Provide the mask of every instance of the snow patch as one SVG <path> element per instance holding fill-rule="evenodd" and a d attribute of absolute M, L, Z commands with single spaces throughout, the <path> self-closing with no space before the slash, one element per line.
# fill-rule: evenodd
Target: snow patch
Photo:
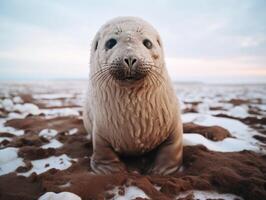
<path fill-rule="evenodd" d="M 35 105 L 30 103 L 26 103 L 24 104 L 15 104 L 13 110 L 16 111 L 17 111 L 21 113 L 26 114 L 39 115 L 41 113 L 38 107 L 38 106 Z"/>
<path fill-rule="evenodd" d="M 213 126 L 215 125 L 220 126 L 226 129 L 231 133 L 234 138 L 227 138 L 222 141 L 215 142 L 211 141 L 200 135 L 196 133 L 194 134 L 184 134 L 184 145 L 196 145 L 200 144 L 204 145 L 211 150 L 225 152 L 239 151 L 246 150 L 250 150 L 258 152 L 266 153 L 266 150 L 260 147 L 261 142 L 253 138 L 254 135 L 261 135 L 261 134 L 250 128 L 246 125 L 238 120 L 220 117 L 216 117 L 204 114 L 194 113 L 188 113 L 182 115 L 183 122 L 193 122 L 193 123 L 205 126 Z"/>
<path fill-rule="evenodd" d="M 5 99 L 1 101 L 1 104 L 4 109 L 8 111 L 12 111 L 13 109 L 13 105 L 14 107 L 13 101 L 10 99 Z"/>
<path fill-rule="evenodd" d="M 52 139 L 51 141 L 50 139 L 50 142 L 46 144 L 41 146 L 43 149 L 54 148 L 59 148 L 63 146 L 63 144 L 56 139 Z"/>
<path fill-rule="evenodd" d="M 24 119 L 27 115 L 28 114 L 24 114 L 13 112 L 9 112 L 11 113 L 8 113 L 7 119 L 9 120 L 14 119 Z"/>
<path fill-rule="evenodd" d="M 129 200 L 134 199 L 138 197 L 145 198 L 149 199 L 149 198 L 142 190 L 135 186 L 130 186 L 125 188 L 125 194 L 122 196 L 118 194 L 118 188 L 115 188 L 114 191 L 115 193 L 114 200 Z"/>
<path fill-rule="evenodd" d="M 39 198 L 38 200 L 81 200 L 81 198 L 75 194 L 74 193 L 66 192 L 56 193 L 52 192 L 48 192 L 46 193 Z"/>
<path fill-rule="evenodd" d="M 266 104 L 253 104 L 251 105 L 261 110 L 262 111 L 266 111 Z"/>
<path fill-rule="evenodd" d="M 181 192 L 176 198 L 176 200 L 186 197 L 188 195 L 192 194 L 194 198 L 193 199 L 201 200 L 214 199 L 234 200 L 237 199 L 242 200 L 244 199 L 236 195 L 227 193 L 223 194 L 220 194 L 214 191 L 206 191 L 194 190 L 190 190 L 192 191 Z"/>
<path fill-rule="evenodd" d="M 23 100 L 19 99 L 21 97 L 17 97 L 13 98 L 13 102 L 11 99 L 5 99 L 1 101 L 0 100 L 1 107 L 5 109 L 5 110 L 9 112 L 13 111 L 17 111 L 25 115 L 25 116 L 29 114 L 36 115 L 40 114 L 40 110 L 39 110 L 38 106 L 35 105 L 31 103 L 27 103 L 23 104 L 21 103 L 22 101 Z"/>
<path fill-rule="evenodd" d="M 184 146 L 192 146 L 201 144 L 205 146 L 209 149 L 214 151 L 225 152 L 236 152 L 244 150 L 249 150 L 258 152 L 262 152 L 266 153 L 266 151 L 260 148 L 259 147 L 258 145 L 256 146 L 249 143 L 248 141 L 236 139 L 234 138 L 226 138 L 222 141 L 215 142 L 207 139 L 201 135 L 194 133 L 196 134 L 184 134 L 183 137 L 183 142 Z"/>
<path fill-rule="evenodd" d="M 73 161 L 76 159 L 72 159 L 65 154 L 58 156 L 52 156 L 48 158 L 37 160 L 31 161 L 32 165 L 33 165 L 32 169 L 27 172 L 23 173 L 21 173 L 18 175 L 29 176 L 35 172 L 36 174 L 40 174 L 45 172 L 53 168 L 60 170 L 64 170 L 68 168 L 72 165 L 71 161 Z"/>
<path fill-rule="evenodd" d="M 33 95 L 33 98 L 36 99 L 51 99 L 49 100 L 53 99 L 66 98 L 73 98 L 74 96 L 74 94 L 64 93 L 58 93 L 56 94 L 37 94 Z"/>
<path fill-rule="evenodd" d="M 70 181 L 65 184 L 59 186 L 60 188 L 64 188 L 72 186 L 71 185 Z"/>
<path fill-rule="evenodd" d="M 183 123 L 192 122 L 199 125 L 208 126 L 216 126 L 214 125 L 220 126 L 226 129 L 235 137 L 251 141 L 249 140 L 258 141 L 254 139 L 253 140 L 252 136 L 258 134 L 256 131 L 248 127 L 248 126 L 241 122 L 237 120 L 228 118 L 220 117 L 216 117 L 209 115 L 205 114 L 193 113 L 187 113 L 182 115 L 182 119 Z"/>
<path fill-rule="evenodd" d="M 48 139 L 50 139 L 56 136 L 58 132 L 56 130 L 52 129 L 43 129 L 39 134 L 39 136 L 42 136 Z"/>
<path fill-rule="evenodd" d="M 4 123 L 7 121 L 4 119 L 0 119 L 0 132 L 5 132 L 18 136 L 24 135 L 24 130 L 18 130 L 12 127 L 6 126 L 8 127 L 4 126 Z"/>
<path fill-rule="evenodd" d="M 13 172 L 20 166 L 25 166 L 25 165 L 22 158 L 19 158 L 17 153 L 18 151 L 18 149 L 17 148 L 9 147 L 1 150 L 0 151 L 0 175 L 8 174 L 9 173 Z"/>
<path fill-rule="evenodd" d="M 78 131 L 78 129 L 76 128 L 74 128 L 68 131 L 69 136 L 70 135 L 76 134 Z"/>
<path fill-rule="evenodd" d="M 80 115 L 78 111 L 74 109 L 68 108 L 62 108 L 58 109 L 42 109 L 41 112 L 45 114 L 47 116 L 78 116 Z"/>
<path fill-rule="evenodd" d="M 245 105 L 246 106 L 242 105 L 244 106 L 236 106 L 229 110 L 227 114 L 230 116 L 241 118 L 245 118 L 249 116 L 248 112 L 246 111 L 248 111 L 248 107 Z"/>
<path fill-rule="evenodd" d="M 11 141 L 12 139 L 9 137 L 0 137 L 0 143 L 5 140 Z"/>
<path fill-rule="evenodd" d="M 14 97 L 13 98 L 13 102 L 16 103 L 23 103 L 23 101 L 20 96 L 16 96 Z"/>

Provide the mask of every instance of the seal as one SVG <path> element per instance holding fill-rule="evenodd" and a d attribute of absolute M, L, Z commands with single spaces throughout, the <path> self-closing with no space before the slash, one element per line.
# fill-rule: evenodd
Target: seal
<path fill-rule="evenodd" d="M 140 18 L 132 17 L 118 17 L 108 22 L 100 28 L 92 43 L 90 62 L 90 71 L 86 98 L 83 115 L 84 126 L 89 134 L 92 138 L 93 150 L 93 154 L 91 158 L 91 167 L 94 172 L 101 174 L 108 174 L 126 170 L 125 166 L 118 157 L 121 155 L 141 155 L 154 149 L 158 149 L 154 162 L 149 172 L 153 174 L 169 174 L 177 170 L 180 166 L 182 162 L 183 147 L 182 144 L 182 125 L 180 111 L 177 98 L 167 71 L 165 64 L 162 43 L 158 32 L 148 23 Z"/>

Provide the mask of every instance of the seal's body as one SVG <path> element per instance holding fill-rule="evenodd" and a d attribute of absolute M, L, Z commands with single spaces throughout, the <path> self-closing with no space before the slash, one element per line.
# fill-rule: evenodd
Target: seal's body
<path fill-rule="evenodd" d="M 139 155 L 159 147 L 158 154 L 151 172 L 158 174 L 168 174 L 176 170 L 180 166 L 182 158 L 182 126 L 178 102 L 165 66 L 163 51 L 159 34 L 146 22 L 138 18 L 128 17 L 121 17 L 113 20 L 104 25 L 97 34 L 93 42 L 91 51 L 90 74 L 88 91 L 84 108 L 84 125 L 90 135 L 92 132 L 93 148 L 93 155 L 91 161 L 91 167 L 96 172 L 105 174 L 118 171 L 124 169 L 124 165 L 119 161 L 118 155 Z"/>

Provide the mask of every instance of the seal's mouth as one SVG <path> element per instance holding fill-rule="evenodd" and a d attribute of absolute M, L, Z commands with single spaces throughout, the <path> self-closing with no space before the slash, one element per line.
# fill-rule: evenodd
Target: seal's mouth
<path fill-rule="evenodd" d="M 138 81 L 142 79 L 146 76 L 146 73 L 140 73 L 136 71 L 127 71 L 129 72 L 122 70 L 117 71 L 119 70 L 116 71 L 111 73 L 115 80 L 117 80 L 121 82 L 127 82 L 132 83 Z"/>
<path fill-rule="evenodd" d="M 139 80 L 140 78 L 141 77 L 131 76 L 126 76 L 124 79 L 124 80 L 129 81 Z"/>

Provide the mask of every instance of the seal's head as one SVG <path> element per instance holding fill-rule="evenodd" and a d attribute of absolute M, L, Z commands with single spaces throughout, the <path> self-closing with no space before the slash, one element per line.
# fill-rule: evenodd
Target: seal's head
<path fill-rule="evenodd" d="M 134 17 L 119 17 L 110 21 L 103 25 L 96 35 L 92 44 L 91 55 L 91 73 L 97 81 L 102 78 L 115 80 L 116 83 L 135 83 L 143 80 L 149 77 L 153 80 L 157 80 L 164 67 L 164 60 L 161 40 L 158 33 L 152 26 L 142 19 Z"/>

